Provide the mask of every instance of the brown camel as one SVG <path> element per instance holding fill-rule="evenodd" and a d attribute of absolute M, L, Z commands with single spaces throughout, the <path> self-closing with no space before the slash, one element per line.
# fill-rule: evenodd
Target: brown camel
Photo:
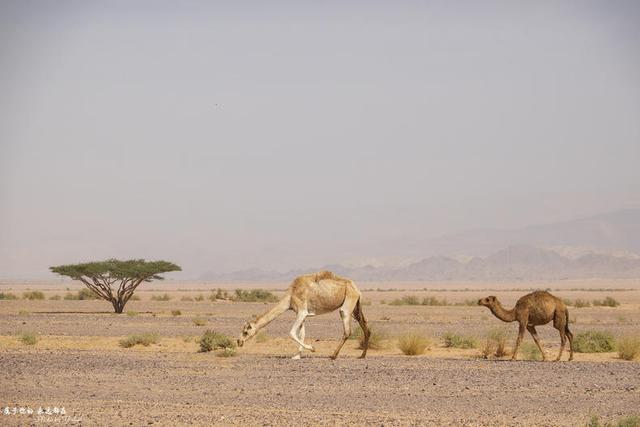
<path fill-rule="evenodd" d="M 333 360 L 337 357 L 342 347 L 351 334 L 351 315 L 360 325 L 364 334 L 364 345 L 360 359 L 366 356 L 370 334 L 366 321 L 362 312 L 361 294 L 353 281 L 338 276 L 328 271 L 323 271 L 318 273 L 305 275 L 296 278 L 289 287 L 286 294 L 275 307 L 252 321 L 245 324 L 241 335 L 237 342 L 240 347 L 261 329 L 287 310 L 293 310 L 298 315 L 290 332 L 290 336 L 299 346 L 298 351 L 292 359 L 300 359 L 303 349 L 315 351 L 314 347 L 304 343 L 305 335 L 304 321 L 307 317 L 326 313 L 338 310 L 343 323 L 344 333 L 341 341 L 331 357 Z"/>
<path fill-rule="evenodd" d="M 569 361 L 573 360 L 573 336 L 568 327 L 569 312 L 562 300 L 545 291 L 536 291 L 520 298 L 513 309 L 507 311 L 500 303 L 495 296 L 489 296 L 478 301 L 478 305 L 487 306 L 497 318 L 505 322 L 517 321 L 519 325 L 519 331 L 513 352 L 512 360 L 516 359 L 518 349 L 524 334 L 525 328 L 529 331 L 542 355 L 543 361 L 547 359 L 538 338 L 535 326 L 544 325 L 553 320 L 553 326 L 560 331 L 561 347 L 556 361 L 560 360 L 568 336 L 570 351 Z"/>

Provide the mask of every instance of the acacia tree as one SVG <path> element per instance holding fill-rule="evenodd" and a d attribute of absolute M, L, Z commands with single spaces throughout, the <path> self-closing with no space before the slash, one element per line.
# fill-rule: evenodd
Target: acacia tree
<path fill-rule="evenodd" d="M 116 313 L 122 313 L 126 304 L 141 283 L 164 279 L 158 274 L 175 271 L 181 271 L 181 266 L 165 261 L 146 261 L 141 259 L 122 261 L 114 259 L 110 259 L 105 261 L 55 266 L 49 268 L 52 272 L 80 281 L 100 298 L 111 302 Z"/>

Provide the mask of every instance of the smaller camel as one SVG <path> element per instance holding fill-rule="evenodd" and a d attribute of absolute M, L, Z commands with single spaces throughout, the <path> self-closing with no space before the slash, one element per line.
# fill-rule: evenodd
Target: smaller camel
<path fill-rule="evenodd" d="M 298 352 L 291 358 L 300 359 L 303 349 L 315 351 L 314 347 L 304 343 L 305 335 L 305 329 L 304 324 L 306 317 L 322 314 L 338 310 L 343 323 L 344 334 L 340 343 L 332 355 L 332 359 L 336 359 L 344 344 L 351 334 L 351 315 L 358 322 L 363 331 L 364 337 L 363 350 L 359 358 L 364 358 L 367 352 L 370 334 L 368 326 L 362 311 L 361 294 L 353 281 L 338 276 L 328 271 L 323 271 L 318 273 L 305 275 L 296 278 L 289 287 L 286 294 L 275 307 L 252 321 L 245 324 L 241 335 L 237 342 L 240 347 L 260 330 L 287 310 L 292 310 L 298 315 L 289 335 L 299 345 Z"/>
<path fill-rule="evenodd" d="M 495 316 L 505 322 L 517 321 L 519 325 L 519 330 L 511 360 L 516 360 L 517 353 L 526 328 L 533 338 L 542 355 L 543 361 L 547 360 L 536 332 L 535 326 L 544 325 L 553 320 L 553 326 L 560 332 L 561 344 L 559 354 L 555 360 L 560 361 L 568 336 L 570 353 L 569 361 L 573 360 L 573 336 L 568 327 L 569 313 L 562 300 L 545 291 L 536 291 L 520 298 L 513 309 L 509 310 L 505 309 L 494 295 L 478 300 L 478 305 L 487 306 Z"/>

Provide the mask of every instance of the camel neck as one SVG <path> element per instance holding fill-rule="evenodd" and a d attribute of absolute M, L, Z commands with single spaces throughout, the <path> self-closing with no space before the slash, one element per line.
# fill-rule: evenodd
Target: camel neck
<path fill-rule="evenodd" d="M 265 326 L 290 308 L 290 302 L 288 297 L 284 297 L 275 307 L 258 317 L 255 321 L 256 328 L 259 329 Z"/>
<path fill-rule="evenodd" d="M 503 307 L 498 301 L 494 306 L 490 308 L 491 311 L 496 317 L 505 322 L 512 322 L 516 320 L 515 309 L 508 310 Z"/>

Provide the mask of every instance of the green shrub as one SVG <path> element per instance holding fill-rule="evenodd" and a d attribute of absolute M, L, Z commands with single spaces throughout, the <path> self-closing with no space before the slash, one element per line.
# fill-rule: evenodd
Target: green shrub
<path fill-rule="evenodd" d="M 22 343 L 26 345 L 32 345 L 36 344 L 39 338 L 38 337 L 36 333 L 32 332 L 24 332 L 20 334 L 19 338 Z"/>
<path fill-rule="evenodd" d="M 144 346 L 148 346 L 151 344 L 157 344 L 159 341 L 159 336 L 154 333 L 145 333 L 141 334 L 131 335 L 126 338 L 119 341 L 120 346 L 125 348 L 129 348 L 134 346 L 140 344 Z"/>
<path fill-rule="evenodd" d="M 15 294 L 11 293 L 8 293 L 0 292 L 0 300 L 17 300 L 18 298 Z"/>
<path fill-rule="evenodd" d="M 195 318 L 191 321 L 193 321 L 194 325 L 199 326 L 204 326 L 207 324 L 208 320 L 203 318 Z"/>
<path fill-rule="evenodd" d="M 412 356 L 413 355 L 417 355 L 424 354 L 427 348 L 430 344 L 430 340 L 426 337 L 417 333 L 410 333 L 404 335 L 399 338 L 398 343 L 398 347 L 402 352 L 403 354 Z"/>
<path fill-rule="evenodd" d="M 78 300 L 94 300 L 99 299 L 99 296 L 95 294 L 92 290 L 87 288 L 84 288 L 78 291 Z"/>
<path fill-rule="evenodd" d="M 200 352 L 207 352 L 218 349 L 224 349 L 228 348 L 235 349 L 236 344 L 234 340 L 227 336 L 218 333 L 212 330 L 207 330 L 200 339 Z"/>
<path fill-rule="evenodd" d="M 23 293 L 23 299 L 32 300 L 44 300 L 45 298 L 43 292 L 37 291 L 29 291 Z"/>
<path fill-rule="evenodd" d="M 459 348 L 468 349 L 477 347 L 477 341 L 474 337 L 468 336 L 463 336 L 456 334 L 452 332 L 447 332 L 443 335 L 444 345 L 446 347 L 455 348 Z"/>
<path fill-rule="evenodd" d="M 640 337 L 634 336 L 626 336 L 618 340 L 616 345 L 617 349 L 618 355 L 621 359 L 628 360 L 633 360 L 637 358 L 640 354 Z"/>
<path fill-rule="evenodd" d="M 276 302 L 280 300 L 273 294 L 271 292 L 260 289 L 256 289 L 248 291 L 237 289 L 232 299 L 233 301 L 250 302 Z"/>
<path fill-rule="evenodd" d="M 608 332 L 591 330 L 583 332 L 577 334 L 574 339 L 574 351 L 581 353 L 589 353 L 610 352 L 615 349 L 615 340 L 612 334 Z"/>
<path fill-rule="evenodd" d="M 167 301 L 171 300 L 171 297 L 166 293 L 162 295 L 152 295 L 151 300 L 154 301 Z"/>

